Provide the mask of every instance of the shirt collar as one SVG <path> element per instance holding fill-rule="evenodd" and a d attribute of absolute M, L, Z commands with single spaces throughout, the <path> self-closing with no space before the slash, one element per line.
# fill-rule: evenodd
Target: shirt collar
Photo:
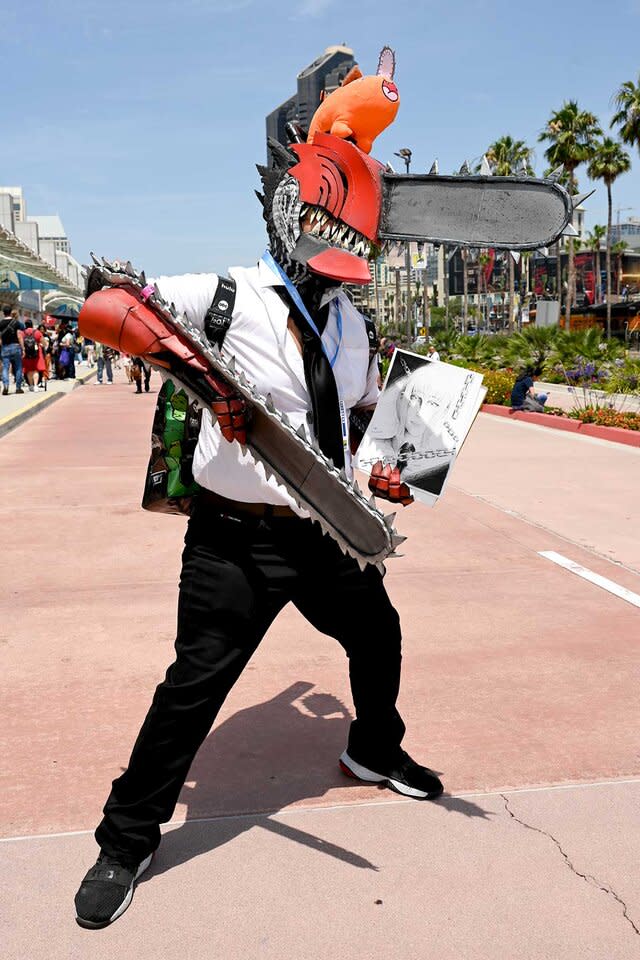
<path fill-rule="evenodd" d="M 283 286 L 284 284 L 282 278 L 271 269 L 266 262 L 262 256 L 257 264 L 258 270 L 258 279 L 261 287 L 278 286 Z"/>
<path fill-rule="evenodd" d="M 272 270 L 262 256 L 258 262 L 258 279 L 261 287 L 285 286 L 282 278 Z M 323 295 L 320 304 L 322 306 L 339 296 L 342 290 L 341 284 L 335 286 L 328 289 Z"/>

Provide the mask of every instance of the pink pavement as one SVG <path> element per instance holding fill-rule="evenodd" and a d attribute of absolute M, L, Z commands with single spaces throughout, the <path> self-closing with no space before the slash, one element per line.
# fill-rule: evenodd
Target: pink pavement
<path fill-rule="evenodd" d="M 183 520 L 147 514 L 138 509 L 154 399 L 118 385 L 83 387 L 0 441 L 5 539 L 0 641 L 3 664 L 1 749 L 9 761 L 0 794 L 0 850 L 8 866 L 2 899 L 13 911 L 7 958 L 105 957 L 135 941 L 138 957 L 325 957 L 344 950 L 353 958 L 394 957 L 632 957 L 640 941 L 640 889 L 637 882 L 638 834 L 638 609 L 538 556 L 551 549 L 639 592 L 637 481 L 640 451 L 480 415 L 456 467 L 451 486 L 434 510 L 414 504 L 398 516 L 405 556 L 388 562 L 387 584 L 405 627 L 401 707 L 408 729 L 406 748 L 442 774 L 449 796 L 435 804 L 417 804 L 343 778 L 337 766 L 351 712 L 345 657 L 335 642 L 317 634 L 293 609 L 283 612 L 233 691 L 189 775 L 172 828 L 125 918 L 96 936 L 73 924 L 72 893 L 96 854 L 91 832 L 113 777 L 118 775 L 172 651 Z M 615 896 L 580 875 L 605 878 Z"/>

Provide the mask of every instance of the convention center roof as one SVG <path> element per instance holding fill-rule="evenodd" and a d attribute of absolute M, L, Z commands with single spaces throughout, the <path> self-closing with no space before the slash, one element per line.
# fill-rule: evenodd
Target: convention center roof
<path fill-rule="evenodd" d="M 49 263 L 41 258 L 25 243 L 0 224 L 0 271 L 13 271 L 28 275 L 44 283 L 53 285 L 56 289 L 75 296 L 83 297 L 83 291 L 70 279 Z"/>

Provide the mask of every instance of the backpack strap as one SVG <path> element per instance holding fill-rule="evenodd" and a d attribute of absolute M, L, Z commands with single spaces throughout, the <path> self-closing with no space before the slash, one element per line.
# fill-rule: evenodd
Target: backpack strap
<path fill-rule="evenodd" d="M 376 327 L 374 322 L 371 318 L 364 314 L 361 315 L 364 321 L 367 337 L 369 344 L 369 353 L 371 358 L 377 351 L 379 343 Z"/>
<path fill-rule="evenodd" d="M 233 318 L 233 313 L 236 296 L 236 282 L 231 278 L 220 277 L 216 291 L 211 304 L 206 312 L 204 320 L 204 333 L 212 345 L 216 345 L 221 349 L 226 335 Z"/>

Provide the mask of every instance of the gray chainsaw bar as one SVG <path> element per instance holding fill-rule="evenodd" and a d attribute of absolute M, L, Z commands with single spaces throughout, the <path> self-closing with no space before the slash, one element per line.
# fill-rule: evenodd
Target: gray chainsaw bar
<path fill-rule="evenodd" d="M 468 247 L 487 247 L 512 250 L 528 250 L 551 246 L 570 227 L 574 205 L 571 197 L 560 184 L 551 179 L 539 179 L 526 177 L 411 175 L 384 173 L 382 211 L 379 234 L 382 241 L 410 241 L 443 243 Z"/>
<path fill-rule="evenodd" d="M 355 558 L 362 570 L 368 564 L 381 565 L 406 538 L 398 534 L 393 527 L 395 513 L 385 516 L 377 508 L 374 498 L 363 496 L 356 481 L 350 482 L 344 469 L 338 469 L 321 451 L 315 439 L 309 442 L 303 425 L 296 431 L 285 414 L 277 410 L 270 395 L 263 397 L 253 387 L 243 372 L 237 370 L 234 356 L 224 359 L 217 346 L 212 346 L 204 334 L 184 315 L 180 315 L 173 304 L 166 303 L 157 287 L 145 301 L 167 324 L 176 329 L 189 344 L 197 357 L 206 359 L 212 371 L 236 391 L 246 402 L 250 412 L 247 430 L 247 445 L 239 445 L 263 464 L 267 478 L 273 477 L 322 530 L 336 541 L 343 552 Z M 104 286 L 128 287 L 138 294 L 148 285 L 144 273 L 137 274 L 130 263 L 99 261 L 91 255 Z M 198 391 L 198 378 L 203 379 L 197 372 L 182 380 L 177 372 L 167 370 L 166 362 L 155 364 L 153 354 L 145 354 L 145 360 L 165 377 L 177 383 L 197 405 L 210 410 L 206 390 Z"/>

